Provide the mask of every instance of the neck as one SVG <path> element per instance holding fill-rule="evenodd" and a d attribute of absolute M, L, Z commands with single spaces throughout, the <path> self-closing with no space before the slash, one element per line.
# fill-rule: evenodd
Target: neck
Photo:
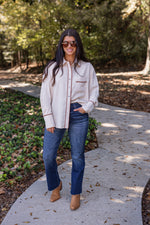
<path fill-rule="evenodd" d="M 75 57 L 73 56 L 65 56 L 65 60 L 69 62 L 70 64 L 74 64 L 73 63 L 75 59 Z"/>

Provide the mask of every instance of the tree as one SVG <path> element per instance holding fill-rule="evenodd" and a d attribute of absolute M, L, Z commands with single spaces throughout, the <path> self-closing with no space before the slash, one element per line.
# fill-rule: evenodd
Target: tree
<path fill-rule="evenodd" d="M 145 67 L 143 71 L 143 74 L 146 75 L 150 74 L 150 1 L 149 3 L 149 8 L 148 23 L 149 28 L 148 31 L 148 39 L 147 50 L 147 54 Z"/>
<path fill-rule="evenodd" d="M 142 25 L 144 22 L 144 28 L 147 38 L 147 53 L 145 66 L 143 72 L 144 76 L 145 75 L 150 73 L 150 1 L 148 0 L 129 0 L 127 3 L 128 5 L 124 10 L 123 18 L 125 18 L 131 15 L 133 12 L 140 13 L 140 17 L 142 18 Z"/>
<path fill-rule="evenodd" d="M 19 64 L 26 61 L 27 67 L 28 67 L 29 60 L 36 60 L 37 63 L 42 62 L 42 64 L 49 59 L 53 57 L 60 34 L 62 30 L 70 26 L 73 22 L 76 17 L 69 7 L 64 3 L 62 4 L 56 1 L 43 0 L 39 1 L 38 0 L 32 1 L 18 0 L 10 0 L 2 2 L 4 3 L 1 5 L 2 23 L 2 29 L 5 34 L 10 51 L 9 55 L 12 60 L 12 66 L 13 62 Z"/>
<path fill-rule="evenodd" d="M 44 65 L 48 60 L 54 57 L 54 54 L 61 32 L 67 28 L 71 27 L 77 29 L 82 38 L 86 54 L 90 61 L 98 68 L 126 65 L 131 65 L 133 66 L 145 61 L 145 55 L 147 44 L 147 10 L 145 0 L 91 0 L 50 0 L 0 0 L 1 21 L 0 36 L 3 34 L 4 38 L 4 42 L 0 41 L 0 45 L 1 55 L 4 55 L 5 60 L 11 59 L 12 65 L 16 64 L 21 65 L 22 61 L 28 65 L 29 61 L 35 61 Z M 7 43 L 5 48 L 1 45 Z"/>

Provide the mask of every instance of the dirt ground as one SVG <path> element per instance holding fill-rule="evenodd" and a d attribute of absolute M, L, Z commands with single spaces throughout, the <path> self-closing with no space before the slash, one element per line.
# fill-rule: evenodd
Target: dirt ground
<path fill-rule="evenodd" d="M 143 76 L 142 72 L 125 72 L 102 74 L 98 74 L 98 79 L 100 90 L 99 97 L 99 101 L 103 103 L 111 105 L 139 111 L 142 111 L 150 113 L 150 75 Z M 29 82 L 36 85 L 41 85 L 42 74 L 31 73 L 29 70 L 28 73 L 20 73 L 16 70 L 12 71 L 10 70 L 4 71 L 0 70 L 0 79 L 11 79 L 13 80 Z M 143 224 L 145 225 L 150 224 L 150 179 L 147 184 L 143 193 L 142 203 L 142 208 Z M 7 200 L 11 198 L 9 205 L 11 205 L 15 200 L 17 196 L 21 194 L 24 190 L 26 188 L 30 185 L 31 181 L 23 181 L 28 183 L 25 187 L 18 191 L 17 195 L 15 195 L 15 188 L 8 190 Z M 39 176 L 35 174 L 33 181 L 37 179 Z M 3 217 L 7 213 L 7 209 L 3 213 Z M 2 197 L 2 193 L 0 191 L 0 197 Z M 42 171 L 40 175 L 42 175 Z"/>
<path fill-rule="evenodd" d="M 143 75 L 141 71 L 136 71 L 138 72 L 130 72 L 108 73 L 103 74 L 105 73 L 98 74 L 98 78 L 100 90 L 99 97 L 99 101 L 103 103 L 111 105 L 130 109 L 139 111 L 150 112 L 150 75 Z M 36 72 L 33 69 L 27 73 L 18 73 L 16 69 L 12 72 L 11 70 L 4 71 L 0 71 L 0 79 L 11 79 L 16 81 L 27 82 L 37 85 L 41 85 L 42 79 L 42 74 L 40 73 L 36 74 L 30 72 L 32 71 Z"/>

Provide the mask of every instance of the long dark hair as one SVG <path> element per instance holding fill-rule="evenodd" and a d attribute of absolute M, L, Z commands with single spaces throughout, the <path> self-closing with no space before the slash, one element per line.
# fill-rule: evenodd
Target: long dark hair
<path fill-rule="evenodd" d="M 75 60 L 76 58 L 74 65 L 75 71 L 79 61 L 82 60 L 87 62 L 88 61 L 85 55 L 82 42 L 80 37 L 78 33 L 75 29 L 66 29 L 61 35 L 58 45 L 56 50 L 55 57 L 54 59 L 50 60 L 46 67 L 44 71 L 44 77 L 43 81 L 48 75 L 48 69 L 52 64 L 56 62 L 56 64 L 53 69 L 52 76 L 53 74 L 53 86 L 55 83 L 55 78 L 60 68 L 62 69 L 62 74 L 63 72 L 63 59 L 65 55 L 62 44 L 63 41 L 65 36 L 73 36 L 75 38 L 76 44 L 76 51 Z"/>

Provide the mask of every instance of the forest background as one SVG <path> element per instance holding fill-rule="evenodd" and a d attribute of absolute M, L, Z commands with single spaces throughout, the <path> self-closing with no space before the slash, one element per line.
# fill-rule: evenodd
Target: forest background
<path fill-rule="evenodd" d="M 84 46 L 87 58 L 90 60 L 98 72 L 112 68 L 117 70 L 119 68 L 128 68 L 128 70 L 140 70 L 144 68 L 147 56 L 149 31 L 149 0 L 64 0 L 0 0 L 0 67 L 18 65 L 21 67 L 22 63 L 25 63 L 27 69 L 31 62 L 36 62 L 38 66 L 44 67 L 49 60 L 54 57 L 55 50 L 61 33 L 67 28 L 75 28 L 80 33 Z"/>

